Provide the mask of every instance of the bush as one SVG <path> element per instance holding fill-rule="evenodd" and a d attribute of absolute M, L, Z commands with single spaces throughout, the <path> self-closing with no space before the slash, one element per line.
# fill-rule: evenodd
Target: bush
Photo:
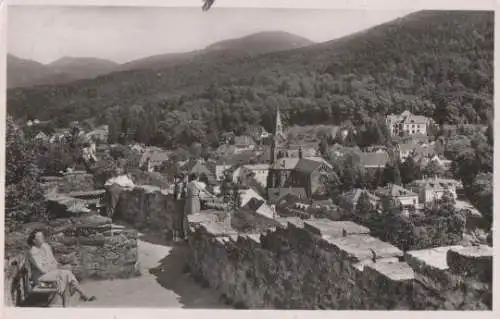
<path fill-rule="evenodd" d="M 6 219 L 11 219 L 10 224 L 18 222 L 22 223 L 37 220 L 45 220 L 47 217 L 46 205 L 44 195 L 39 181 L 40 171 L 36 165 L 35 144 L 31 141 L 25 139 L 21 131 L 15 125 L 10 117 L 7 118 L 6 151 L 6 178 L 5 183 L 6 187 L 5 198 L 5 213 Z"/>

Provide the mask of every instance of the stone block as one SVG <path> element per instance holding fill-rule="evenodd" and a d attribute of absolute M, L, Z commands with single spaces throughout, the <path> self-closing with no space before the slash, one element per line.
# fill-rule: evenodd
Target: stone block
<path fill-rule="evenodd" d="M 333 245 L 343 258 L 356 262 L 368 259 L 373 259 L 375 252 L 375 259 L 379 259 L 395 257 L 403 257 L 403 252 L 396 247 L 388 243 L 382 241 L 374 237 L 365 235 L 350 235 L 352 236 L 340 237 L 323 236 L 323 239 L 331 245 Z"/>
<path fill-rule="evenodd" d="M 416 279 L 425 286 L 431 289 L 438 290 L 452 289 L 461 283 L 460 278 L 454 275 L 448 271 L 447 254 L 450 249 L 459 247 L 461 246 L 446 246 L 444 247 L 440 247 L 428 249 L 409 251 L 405 254 L 405 261 L 416 271 Z"/>
<path fill-rule="evenodd" d="M 473 277 L 483 282 L 492 283 L 492 274 L 493 248 L 482 244 L 481 246 L 472 246 L 453 248 L 448 251 L 447 256 L 447 262 L 450 269 L 453 273 L 462 275 L 468 277 Z"/>
<path fill-rule="evenodd" d="M 288 217 L 287 219 L 286 217 L 287 223 L 287 228 L 298 229 L 303 229 L 304 227 L 304 221 L 301 219 L 300 218 Z"/>
<path fill-rule="evenodd" d="M 333 221 L 326 219 L 317 219 L 313 220 L 304 221 L 305 229 L 315 234 L 320 236 L 341 237 L 345 235 L 362 234 L 369 234 L 370 230 L 367 228 L 350 221 Z"/>
<path fill-rule="evenodd" d="M 415 278 L 415 274 L 413 269 L 405 262 L 375 262 L 365 266 L 365 271 L 369 273 L 371 269 L 372 270 L 379 275 L 383 276 L 389 280 L 393 282 L 397 282 L 410 281 Z"/>
<path fill-rule="evenodd" d="M 112 223 L 112 218 L 102 216 L 97 214 L 88 214 L 90 215 L 86 215 L 76 218 L 72 218 L 73 223 L 78 226 L 79 225 L 84 225 L 88 227 L 93 226 L 97 226 L 108 225 L 110 228 Z"/>

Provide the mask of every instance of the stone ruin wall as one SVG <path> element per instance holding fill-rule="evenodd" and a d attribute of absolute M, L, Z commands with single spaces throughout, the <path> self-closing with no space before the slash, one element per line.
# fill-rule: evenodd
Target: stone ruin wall
<path fill-rule="evenodd" d="M 178 219 L 180 216 L 180 207 L 176 207 L 177 203 L 173 200 L 173 196 L 166 191 L 158 187 L 145 185 L 141 186 L 136 186 L 132 188 L 122 188 L 118 196 L 118 200 L 112 218 L 117 220 L 121 220 L 134 227 L 140 230 L 157 232 L 161 232 L 168 236 L 172 235 L 172 231 L 178 227 Z"/>
<path fill-rule="evenodd" d="M 192 232 L 189 237 L 191 252 L 189 263 L 190 269 L 194 276 L 218 291 L 236 306 L 246 308 L 297 309 L 369 309 L 373 310 L 398 309 L 426 310 L 435 309 L 462 310 L 491 310 L 492 296 L 492 248 L 487 246 L 451 246 L 404 253 L 394 246 L 369 235 L 369 229 L 351 222 L 320 219 L 305 221 L 295 218 L 281 218 L 279 227 L 273 228 L 261 234 L 239 234 L 233 229 L 210 218 L 209 213 L 202 212 L 189 217 Z M 377 259 L 373 263 L 373 251 Z"/>
<path fill-rule="evenodd" d="M 25 300 L 27 296 L 22 287 L 23 271 L 30 271 L 26 260 L 28 249 L 26 241 L 29 232 L 36 227 L 48 230 L 52 234 L 46 239 L 53 249 L 56 259 L 67 268 L 71 269 L 79 280 L 96 279 L 128 278 L 140 275 L 138 260 L 137 231 L 122 228 L 116 229 L 112 227 L 110 219 L 94 215 L 81 218 L 71 218 L 57 219 L 44 224 L 31 225 L 18 233 L 9 234 L 9 239 L 12 239 L 10 247 L 6 247 L 6 254 L 4 262 L 4 297 L 6 305 L 14 305 Z"/>

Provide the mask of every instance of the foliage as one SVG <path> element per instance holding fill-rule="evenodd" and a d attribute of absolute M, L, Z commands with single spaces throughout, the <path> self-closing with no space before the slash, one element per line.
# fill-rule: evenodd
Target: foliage
<path fill-rule="evenodd" d="M 401 185 L 402 183 L 401 175 L 400 171 L 399 166 L 396 162 L 395 164 L 387 163 L 385 167 L 383 173 L 383 181 L 384 185 L 390 183 L 398 185 Z"/>
<path fill-rule="evenodd" d="M 32 140 L 26 140 L 20 130 L 14 124 L 11 117 L 7 117 L 6 144 L 6 165 L 5 184 L 6 188 L 5 195 L 5 213 L 6 219 L 22 222 L 47 219 L 47 215 L 44 196 L 38 180 L 40 172 L 36 164 L 36 159 L 35 146 Z"/>
<path fill-rule="evenodd" d="M 410 157 L 404 161 L 400 166 L 401 180 L 403 184 L 407 184 L 422 177 L 422 172 L 420 171 L 420 167 L 415 162 L 413 158 L 414 157 Z"/>
<path fill-rule="evenodd" d="M 60 171 L 64 171 L 69 167 L 73 167 L 79 158 L 80 154 L 79 149 L 71 148 L 68 144 L 60 143 L 49 144 L 49 143 L 38 144 L 37 151 L 37 164 L 43 174 L 49 176 L 54 176 L 58 175 Z"/>
<path fill-rule="evenodd" d="M 423 249 L 456 244 L 461 241 L 465 226 L 466 219 L 462 213 L 455 211 L 454 205 L 452 199 L 445 196 L 442 201 L 419 212 L 415 211 L 404 213 L 399 205 L 387 197 L 382 198 L 380 205 L 382 209 L 382 214 L 377 213 L 367 199 L 360 197 L 354 217 L 356 221 L 371 229 L 373 235 L 378 237 L 383 240 L 389 242 L 403 250 Z"/>
<path fill-rule="evenodd" d="M 110 124 L 110 141 L 131 139 L 148 144 L 170 147 L 198 142 L 208 145 L 215 143 L 217 135 L 224 131 L 245 132 L 250 126 L 259 125 L 271 130 L 274 108 L 279 106 L 286 124 L 340 124 L 349 119 L 359 130 L 357 136 L 349 135 L 362 140 L 362 144 L 383 143 L 386 136 L 377 116 L 411 110 L 415 113 L 432 117 L 439 123 L 462 123 L 464 118 L 471 123 L 486 123 L 493 108 L 493 12 L 445 12 L 423 11 L 345 38 L 296 50 L 253 56 L 221 52 L 198 56 L 185 63 L 170 65 L 166 64 L 147 69 L 118 72 L 92 79 L 56 86 L 41 86 L 28 89 L 13 89 L 8 92 L 8 111 L 17 118 L 29 118 L 52 119 L 64 127 L 73 120 L 96 118 L 98 124 Z"/>
<path fill-rule="evenodd" d="M 433 160 L 432 160 L 424 167 L 422 171 L 422 175 L 426 176 L 427 178 L 436 177 L 442 177 L 445 173 L 444 169 L 437 161 Z"/>
<path fill-rule="evenodd" d="M 471 185 L 464 185 L 466 194 L 468 198 L 475 207 L 482 213 L 484 218 L 486 222 L 485 229 L 487 230 L 491 228 L 493 221 L 493 176 L 492 172 L 487 174 L 481 174 L 477 176 Z"/>

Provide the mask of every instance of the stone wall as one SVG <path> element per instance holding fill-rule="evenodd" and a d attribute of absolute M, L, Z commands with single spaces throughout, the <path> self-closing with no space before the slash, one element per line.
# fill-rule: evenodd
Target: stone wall
<path fill-rule="evenodd" d="M 112 227 L 110 219 L 95 215 L 76 218 L 57 219 L 46 223 L 33 223 L 27 225 L 17 232 L 6 234 L 5 263 L 4 273 L 5 277 L 4 290 L 7 304 L 14 306 L 17 302 L 11 299 L 13 295 L 18 294 L 22 301 L 26 296 L 21 286 L 23 271 L 30 272 L 29 265 L 25 262 L 29 248 L 26 243 L 27 235 L 34 229 L 42 229 L 46 234 L 48 242 L 53 249 L 56 259 L 67 269 L 71 269 L 79 280 L 98 279 L 127 278 L 139 275 L 137 236 L 138 231 Z"/>
<path fill-rule="evenodd" d="M 170 233 L 179 226 L 180 211 L 180 207 L 176 207 L 177 203 L 173 199 L 172 195 L 158 187 L 150 186 L 137 186 L 133 188 L 123 188 L 119 194 L 118 199 L 112 218 L 122 220 L 128 223 L 137 229 L 153 231 L 160 231 Z"/>
<path fill-rule="evenodd" d="M 76 172 L 61 176 L 52 176 L 42 177 L 41 184 L 43 189 L 47 192 L 51 192 L 67 193 L 77 191 L 90 191 L 95 189 L 94 176 L 91 174 L 84 172 Z"/>
<path fill-rule="evenodd" d="M 250 308 L 305 309 L 460 309 L 464 310 L 491 309 L 491 296 L 492 248 L 487 246 L 471 247 L 452 246 L 427 250 L 403 252 L 394 246 L 369 235 L 370 230 L 353 222 L 319 219 L 304 221 L 297 218 L 281 218 L 279 226 L 260 234 L 239 234 L 226 224 L 222 225 L 206 211 L 189 217 L 191 232 L 188 242 L 191 248 L 190 269 L 194 276 L 204 281 L 238 306 Z"/>

